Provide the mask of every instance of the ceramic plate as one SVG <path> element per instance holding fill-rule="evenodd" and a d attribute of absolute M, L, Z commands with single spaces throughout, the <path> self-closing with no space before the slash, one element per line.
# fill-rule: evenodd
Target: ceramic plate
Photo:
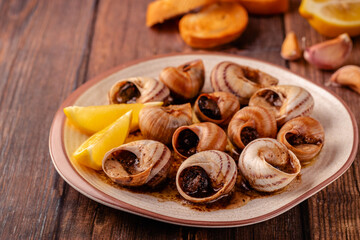
<path fill-rule="evenodd" d="M 257 223 L 274 217 L 288 210 L 316 193 L 331 183 L 343 174 L 351 165 L 355 157 L 358 144 L 358 132 L 355 119 L 348 108 L 341 99 L 323 88 L 281 67 L 258 60 L 232 55 L 208 53 L 189 53 L 154 57 L 150 59 L 137 61 L 117 68 L 103 75 L 84 84 L 68 97 L 55 115 L 50 133 L 49 147 L 53 163 L 59 174 L 74 188 L 91 199 L 111 207 L 153 219 L 182 225 L 208 227 L 225 227 L 240 226 Z M 87 137 L 68 124 L 63 113 L 63 108 L 72 105 L 83 106 L 107 104 L 107 92 L 116 81 L 123 78 L 138 76 L 148 76 L 157 78 L 160 71 L 166 66 L 176 66 L 195 59 L 201 58 L 204 62 L 206 73 L 206 81 L 203 91 L 210 90 L 209 77 L 211 69 L 218 63 L 222 61 L 231 61 L 259 69 L 278 78 L 280 84 L 298 85 L 308 90 L 315 99 L 315 107 L 312 116 L 321 122 L 325 130 L 325 145 L 314 164 L 301 170 L 301 182 L 294 188 L 272 196 L 252 200 L 244 206 L 233 209 L 224 209 L 208 212 L 194 210 L 177 202 L 161 200 L 154 196 L 122 190 L 107 184 L 92 170 L 73 163 L 70 156 L 75 150 Z"/>

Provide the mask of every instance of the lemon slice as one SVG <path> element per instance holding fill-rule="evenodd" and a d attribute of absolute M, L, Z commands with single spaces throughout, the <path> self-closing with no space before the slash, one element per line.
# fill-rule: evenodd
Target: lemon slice
<path fill-rule="evenodd" d="M 117 147 L 123 144 L 125 140 L 129 133 L 130 125 L 132 117 L 132 110 L 122 116 L 112 124 L 88 138 L 73 154 L 73 159 L 79 163 L 95 170 L 102 170 L 102 161 L 105 154 L 107 152 L 113 148 Z"/>
<path fill-rule="evenodd" d="M 303 0 L 300 6 L 299 11 L 302 16 L 307 19 L 311 26 L 319 32 L 319 33 L 329 37 L 334 37 L 339 35 L 343 33 L 347 33 L 351 36 L 355 36 L 360 34 L 360 0 L 341 0 L 343 1 L 335 0 Z"/>
<path fill-rule="evenodd" d="M 90 135 L 95 133 L 103 129 L 112 123 L 121 116 L 130 110 L 133 111 L 131 124 L 130 128 L 130 132 L 134 131 L 138 129 L 138 116 L 141 109 L 145 106 L 160 106 L 164 103 L 160 102 L 150 102 L 152 103 L 139 104 L 141 103 L 127 104 L 117 104 L 97 106 L 90 106 L 84 107 L 76 106 L 72 106 L 64 108 L 64 112 L 70 122 L 80 130 L 85 133 Z"/>

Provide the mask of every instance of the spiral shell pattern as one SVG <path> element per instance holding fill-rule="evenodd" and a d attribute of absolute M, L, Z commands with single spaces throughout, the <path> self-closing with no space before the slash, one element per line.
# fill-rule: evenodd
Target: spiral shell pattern
<path fill-rule="evenodd" d="M 212 122 L 216 124 L 223 125 L 228 124 L 233 115 L 240 109 L 240 103 L 237 97 L 231 93 L 225 92 L 215 92 L 211 93 L 203 93 L 199 95 L 195 103 L 194 107 L 194 111 L 198 119 L 202 122 Z"/>
<path fill-rule="evenodd" d="M 184 161 L 179 168 L 176 177 L 176 183 L 177 189 L 182 197 L 191 202 L 198 203 L 206 203 L 215 201 L 223 197 L 230 195 L 235 185 L 237 174 L 237 168 L 234 160 L 227 154 L 223 152 L 214 150 L 207 151 L 204 151 L 193 155 Z"/>
<path fill-rule="evenodd" d="M 239 159 L 238 166 L 241 172 L 252 188 L 259 191 L 266 192 L 271 192 L 279 190 L 286 186 L 300 173 L 301 167 L 300 162 L 297 158 L 294 153 L 288 150 L 285 145 L 274 139 L 268 138 L 260 138 L 262 139 L 257 139 L 248 144 L 242 152 Z"/>
<path fill-rule="evenodd" d="M 282 126 L 286 122 L 296 117 L 301 116 L 308 116 L 312 113 L 314 106 L 314 101 L 312 95 L 308 91 L 303 88 L 298 86 L 286 85 L 280 85 L 261 89 L 256 92 L 250 99 L 249 106 L 260 106 L 266 108 L 270 110 L 275 114 L 278 126 Z"/>
<path fill-rule="evenodd" d="M 163 144 L 159 142 L 150 140 L 138 140 L 140 141 L 135 141 L 110 150 L 105 156 L 102 164 L 103 170 L 108 177 L 113 181 L 123 186 L 136 187 L 146 185 L 153 188 L 165 179 L 169 171 L 171 164 L 171 151 Z"/>
<path fill-rule="evenodd" d="M 160 72 L 159 79 L 162 82 L 170 89 L 175 98 L 183 100 L 191 99 L 197 96 L 201 90 L 204 84 L 205 75 L 204 66 L 202 60 L 193 60 L 195 61 L 188 62 L 184 64 L 177 67 L 166 67 Z"/>
<path fill-rule="evenodd" d="M 140 96 L 134 97 L 136 103 L 142 103 L 160 101 L 166 101 L 169 97 L 170 91 L 163 83 L 158 81 L 153 78 L 145 77 L 132 77 L 134 78 L 123 79 L 119 81 L 113 85 L 108 93 L 108 99 L 110 104 L 125 103 L 131 103 L 129 102 L 121 102 L 119 95 L 123 86 L 127 84 L 134 84 L 136 88 L 134 91 L 138 91 L 140 94 Z"/>
<path fill-rule="evenodd" d="M 148 139 L 156 140 L 161 142 L 167 145 L 171 145 L 172 136 L 176 129 L 182 126 L 189 125 L 192 123 L 192 111 L 190 103 L 179 105 L 170 105 L 165 107 L 155 106 L 147 106 L 142 109 L 139 114 L 139 127 L 142 134 Z"/>
<path fill-rule="evenodd" d="M 239 98 L 241 104 L 247 104 L 251 96 L 258 90 L 263 87 L 277 85 L 278 81 L 277 79 L 257 69 L 254 69 L 247 66 L 243 66 L 232 62 L 223 61 L 216 65 L 212 70 L 210 79 L 212 87 L 215 91 L 229 92 L 233 94 Z"/>
<path fill-rule="evenodd" d="M 203 123 L 199 123 L 188 126 L 183 126 L 179 128 L 174 132 L 172 140 L 173 148 L 175 152 L 184 158 L 188 157 L 196 153 L 207 150 L 216 150 L 225 151 L 227 142 L 227 138 L 226 134 L 222 128 L 213 123 L 209 122 L 205 122 Z"/>
<path fill-rule="evenodd" d="M 322 148 L 324 143 L 325 133 L 323 128 L 320 122 L 310 117 L 297 117 L 285 123 L 279 131 L 277 136 L 277 140 L 282 143 L 290 150 L 296 155 L 301 162 L 307 162 L 311 160 L 320 152 Z"/>
<path fill-rule="evenodd" d="M 261 107 L 253 106 L 255 107 L 245 107 L 240 110 L 234 115 L 229 124 L 228 129 L 228 135 L 229 139 L 234 146 L 242 150 L 248 143 L 257 138 L 262 138 L 266 137 L 275 138 L 277 133 L 277 128 L 275 116 L 273 115 L 271 111 Z"/>

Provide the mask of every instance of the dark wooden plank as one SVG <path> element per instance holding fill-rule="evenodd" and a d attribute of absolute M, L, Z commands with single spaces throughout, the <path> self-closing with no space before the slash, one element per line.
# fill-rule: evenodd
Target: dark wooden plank
<path fill-rule="evenodd" d="M 347 172 L 332 184 L 308 200 L 309 217 L 307 216 L 309 223 L 308 227 L 311 238 L 316 239 L 359 239 L 360 235 L 360 201 L 359 152 L 353 164 Z M 305 37 L 307 46 L 329 39 L 317 33 L 297 12 L 300 1 L 293 1 L 291 5 L 291 12 L 286 17 L 285 26 L 287 31 L 294 30 L 299 39 Z M 324 86 L 329 79 L 333 71 L 325 71 L 319 70 L 307 63 L 303 59 L 290 64 L 290 69 L 295 72 L 311 80 Z M 344 99 L 356 117 L 358 126 L 360 122 L 360 114 L 359 110 L 360 98 L 358 94 L 346 88 L 326 87 L 333 91 L 343 99 Z M 353 38 L 354 46 L 350 59 L 345 64 L 359 64 L 360 60 L 360 37 Z"/>
<path fill-rule="evenodd" d="M 62 213 L 63 198 L 66 194 L 75 203 L 79 194 L 68 187 L 57 173 L 51 162 L 48 149 L 48 135 L 53 116 L 60 104 L 69 93 L 74 90 L 76 79 L 82 74 L 79 70 L 85 55 L 94 6 L 94 1 L 37 1 L 33 0 L 25 1 L 1 1 L 0 8 L 0 138 L 1 145 L 0 160 L 0 207 L 0 239 L 50 238 L 55 236 L 63 223 L 58 221 Z"/>

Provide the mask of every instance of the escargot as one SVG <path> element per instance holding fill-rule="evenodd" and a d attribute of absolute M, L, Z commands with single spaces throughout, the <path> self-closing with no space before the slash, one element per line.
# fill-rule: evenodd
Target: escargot
<path fill-rule="evenodd" d="M 170 91 L 163 83 L 158 81 L 153 78 L 145 77 L 132 77 L 134 78 L 123 79 L 119 81 L 113 85 L 108 93 L 108 99 L 110 104 L 127 103 L 142 103 L 158 101 L 163 101 L 165 102 L 169 100 Z"/>
<path fill-rule="evenodd" d="M 181 157 L 186 158 L 198 152 L 209 150 L 216 150 L 225 151 L 226 146 L 227 142 L 227 138 L 226 134 L 222 128 L 213 123 L 209 122 L 205 122 L 203 123 L 198 123 L 188 126 L 183 126 L 177 129 L 174 133 L 172 139 L 172 143 L 174 151 L 180 155 Z"/>
<path fill-rule="evenodd" d="M 230 122 L 228 126 L 228 135 L 229 139 L 234 146 L 242 150 L 248 144 L 252 141 L 258 138 L 262 138 L 266 137 L 275 138 L 277 133 L 277 129 L 276 120 L 274 114 L 270 111 L 264 108 L 255 106 L 253 107 L 245 107 L 238 111 L 233 117 Z"/>
<path fill-rule="evenodd" d="M 312 159 L 319 153 L 322 148 L 324 143 L 324 139 L 325 135 L 324 130 L 320 122 L 310 117 L 297 117 L 285 123 L 280 130 L 277 136 L 277 140 L 281 142 L 290 150 L 296 155 L 301 162 L 306 162 Z"/>
<path fill-rule="evenodd" d="M 212 70 L 210 80 L 212 87 L 215 91 L 229 92 L 233 94 L 239 98 L 241 104 L 247 104 L 250 98 L 255 92 L 261 88 L 273 85 L 277 85 L 278 81 L 277 79 L 257 69 L 252 68 L 247 66 L 243 66 L 232 62 L 225 61 L 217 64 Z"/>
<path fill-rule="evenodd" d="M 179 105 L 170 105 L 165 107 L 155 106 L 147 106 L 142 109 L 139 114 L 139 127 L 142 134 L 148 139 L 156 140 L 161 142 L 167 145 L 171 145 L 172 136 L 176 129 L 182 126 L 189 125 L 192 123 L 192 111 L 190 103 Z"/>
<path fill-rule="evenodd" d="M 203 122 L 212 122 L 216 124 L 224 125 L 228 124 L 233 115 L 240 109 L 240 104 L 238 98 L 234 95 L 230 93 L 226 92 L 215 92 L 211 93 L 203 93 L 199 95 L 194 105 L 194 111 L 198 119 Z"/>
<path fill-rule="evenodd" d="M 178 191 L 182 197 L 191 202 L 198 203 L 206 203 L 213 202 L 221 198 L 231 195 L 235 185 L 237 174 L 237 168 L 234 160 L 227 154 L 223 152 L 215 150 L 210 150 L 197 153 L 186 159 L 180 166 L 177 172 L 176 179 L 176 186 Z"/>
<path fill-rule="evenodd" d="M 151 187 L 155 187 L 165 179 L 166 179 L 168 173 L 171 165 L 171 151 L 163 144 L 159 142 L 151 140 L 139 140 L 125 144 L 111 150 L 105 155 L 102 165 L 103 170 L 108 177 L 113 181 L 123 186 L 136 187 L 145 185 Z"/>
<path fill-rule="evenodd" d="M 162 82 L 171 90 L 171 92 L 175 99 L 186 100 L 192 99 L 192 98 L 196 97 L 202 88 L 204 84 L 204 76 L 205 78 L 204 66 L 202 60 L 193 60 L 195 61 L 188 62 L 177 67 L 166 67 L 160 72 L 159 79 Z"/>
<path fill-rule="evenodd" d="M 314 101 L 312 95 L 308 91 L 303 88 L 298 86 L 286 85 L 281 85 L 277 86 L 273 86 L 261 89 L 254 93 L 249 102 L 249 106 L 260 106 L 266 108 L 270 110 L 275 114 L 278 126 L 280 126 L 291 119 L 300 116 L 307 116 L 311 114 L 313 110 L 314 105 Z"/>
<path fill-rule="evenodd" d="M 300 162 L 294 153 L 288 150 L 285 145 L 279 142 L 275 139 L 267 138 L 261 138 L 255 140 L 248 144 L 242 152 L 239 159 L 238 166 L 242 174 L 252 188 L 259 191 L 266 192 L 271 192 L 279 190 L 288 185 L 299 173 L 301 169 L 301 165 Z"/>

